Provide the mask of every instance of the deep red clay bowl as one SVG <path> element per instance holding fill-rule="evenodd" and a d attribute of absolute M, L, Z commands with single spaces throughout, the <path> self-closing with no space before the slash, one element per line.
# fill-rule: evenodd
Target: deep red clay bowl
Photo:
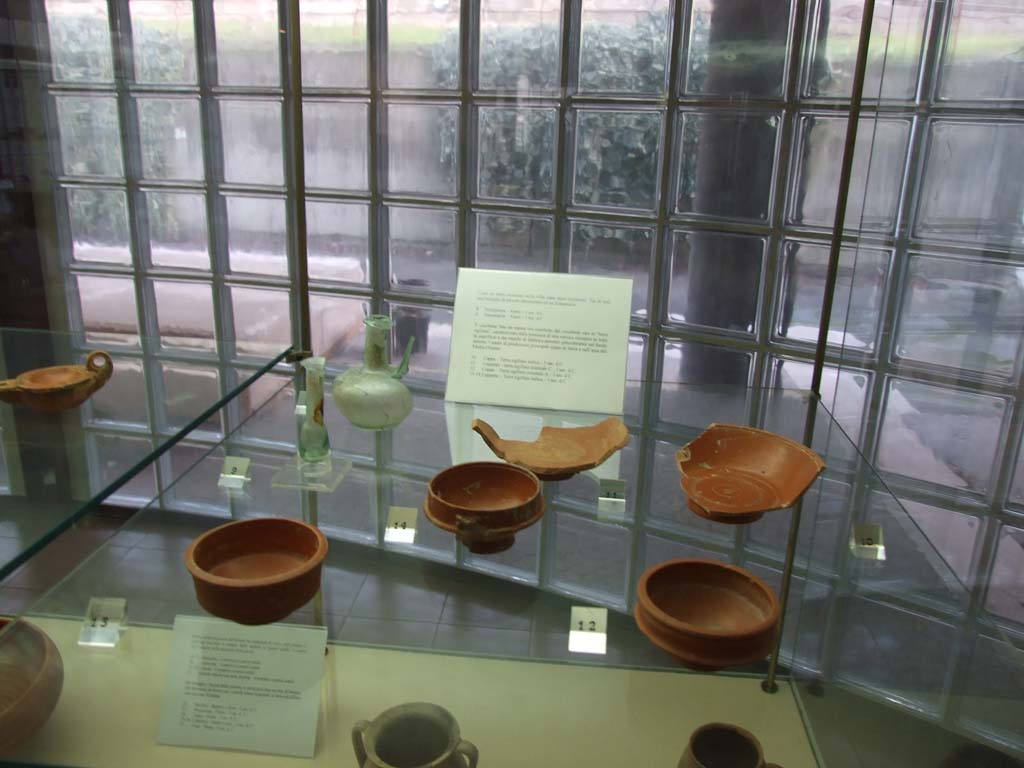
<path fill-rule="evenodd" d="M 780 610 L 779 601 L 773 590 L 759 578 L 740 567 L 706 559 L 675 559 L 653 566 L 642 575 L 638 585 L 638 602 L 634 614 L 639 627 L 651 641 L 693 669 L 710 670 L 747 665 L 761 660 L 771 652 L 777 635 Z"/>
<path fill-rule="evenodd" d="M 185 564 L 193 578 L 198 601 L 203 608 L 215 616 L 250 625 L 266 624 L 281 620 L 309 601 L 319 590 L 322 563 L 328 551 L 327 539 L 316 527 L 300 521 L 284 518 L 253 518 L 229 523 L 210 530 L 194 540 L 185 553 Z"/>

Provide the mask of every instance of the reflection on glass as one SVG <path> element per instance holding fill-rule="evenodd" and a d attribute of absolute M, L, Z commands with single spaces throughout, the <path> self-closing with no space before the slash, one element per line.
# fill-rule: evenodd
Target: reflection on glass
<path fill-rule="evenodd" d="M 700 432 L 712 422 L 746 424 L 746 400 L 754 354 L 693 342 L 679 342 L 662 340 L 661 381 L 659 416 L 662 421 L 695 428 Z"/>
<path fill-rule="evenodd" d="M 304 0 L 300 5 L 300 14 L 302 82 L 304 87 L 364 88 L 367 84 L 366 32 L 367 18 L 367 0 Z"/>
<path fill-rule="evenodd" d="M 139 337 L 134 279 L 130 278 L 75 275 L 86 342 L 92 344 L 139 345 Z"/>
<path fill-rule="evenodd" d="M 598 522 L 573 515 L 559 510 L 555 515 L 555 548 L 552 582 L 575 594 L 590 595 L 600 604 L 625 605 L 629 565 L 629 529 L 622 526 Z"/>
<path fill-rule="evenodd" d="M 431 291 L 454 292 L 456 277 L 457 260 L 456 245 L 456 212 L 452 209 L 431 209 L 390 206 L 388 210 L 389 232 L 389 251 L 391 282 L 393 286 L 413 291 L 427 290 Z"/>
<path fill-rule="evenodd" d="M 285 202 L 283 198 L 257 197 L 231 197 L 226 197 L 228 224 L 228 246 L 230 267 L 233 272 L 243 272 L 272 275 L 283 277 L 288 275 Z"/>
<path fill-rule="evenodd" d="M 905 283 L 897 343 L 897 355 L 906 359 L 1007 378 L 1013 375 L 1020 350 L 1021 330 L 1024 325 L 1024 268 L 983 261 L 965 261 L 913 254 Z"/>
<path fill-rule="evenodd" d="M 111 81 L 113 76 L 110 33 L 106 0 L 45 0 L 46 20 L 50 38 L 50 49 L 56 81 Z"/>
<path fill-rule="evenodd" d="M 875 347 L 882 301 L 887 281 L 890 259 L 889 252 L 863 248 L 843 248 L 841 252 L 829 328 L 828 344 L 851 349 L 871 351 Z M 830 247 L 819 242 L 805 242 L 785 240 L 782 247 L 782 276 L 781 298 L 778 309 L 777 332 L 782 338 L 810 343 L 817 343 Z"/>
<path fill-rule="evenodd" d="M 70 188 L 66 191 L 72 243 L 72 255 L 75 260 L 129 265 L 132 261 L 128 237 L 128 223 L 125 193 L 120 190 L 92 188 Z"/>
<path fill-rule="evenodd" d="M 416 338 L 413 348 L 408 377 L 412 379 L 421 379 L 444 382 L 447 376 L 453 313 L 449 308 L 389 303 L 388 310 L 393 321 L 391 348 L 395 350 L 404 350 L 412 337 Z"/>
<path fill-rule="evenodd" d="M 123 176 L 120 134 L 116 98 L 106 96 L 57 96 L 55 99 L 59 125 L 63 172 L 70 175 L 97 176 Z"/>
<path fill-rule="evenodd" d="M 653 209 L 657 201 L 658 172 L 662 119 L 662 113 L 657 111 L 637 112 L 579 110 L 577 114 L 575 172 L 573 202 L 577 204 Z"/>
<path fill-rule="evenodd" d="M 676 212 L 764 221 L 768 218 L 775 164 L 776 135 L 780 121 L 775 113 L 688 112 L 680 112 L 680 159 L 676 206 Z M 742 183 L 735 182 L 742 177 Z"/>
<path fill-rule="evenodd" d="M 192 0 L 130 0 L 129 4 L 136 80 L 141 83 L 152 84 L 193 84 L 197 81 L 196 54 Z"/>
<path fill-rule="evenodd" d="M 558 87 L 560 76 L 560 34 L 562 10 L 560 0 L 533 0 L 528 4 L 514 4 L 497 0 L 481 0 L 480 13 L 480 88 L 487 90 L 503 90 L 526 94 L 541 91 L 550 91 Z"/>
<path fill-rule="evenodd" d="M 276 86 L 280 84 L 279 56 L 279 27 L 278 4 L 275 0 L 214 0 L 214 17 L 216 32 L 216 56 L 219 85 Z"/>
<path fill-rule="evenodd" d="M 216 347 L 213 303 L 210 283 L 204 282 L 190 282 L 156 280 L 152 282 L 156 303 L 157 324 L 162 348 L 179 348 L 214 351 Z"/>
<path fill-rule="evenodd" d="M 864 98 L 912 99 L 915 92 L 929 6 L 928 0 L 903 0 L 897 3 L 883 3 L 875 5 L 863 93 Z M 808 41 L 805 47 L 805 95 L 817 97 L 850 98 L 853 75 L 861 24 L 864 0 L 814 0 L 812 9 L 809 13 Z"/>
<path fill-rule="evenodd" d="M 225 181 L 253 184 L 283 185 L 283 163 L 281 105 L 278 101 L 236 100 L 223 100 L 219 102 L 221 123 Z"/>
<path fill-rule="evenodd" d="M 481 268 L 548 272 L 551 268 L 553 253 L 553 220 L 547 217 L 509 216 L 477 212 L 476 217 L 476 266 Z"/>
<path fill-rule="evenodd" d="M 360 203 L 346 203 L 307 199 L 307 256 L 310 279 L 362 284 L 367 284 L 369 280 L 368 251 L 368 206 Z"/>
<path fill-rule="evenodd" d="M 661 94 L 665 92 L 668 63 L 668 42 L 670 22 L 670 3 L 666 0 L 648 0 L 642 3 L 609 5 L 601 0 L 582 0 L 579 82 L 581 91 L 622 92 L 629 94 Z"/>
<path fill-rule="evenodd" d="M 138 98 L 137 103 L 143 171 L 144 178 L 198 180 L 203 178 L 203 152 L 200 124 L 199 101 L 194 99 L 166 99 Z"/>
<path fill-rule="evenodd" d="M 648 315 L 647 300 L 654 245 L 654 231 L 647 227 L 612 227 L 582 222 L 572 222 L 569 271 L 575 273 L 632 279 L 632 314 L 642 317 Z"/>
<path fill-rule="evenodd" d="M 367 107 L 365 103 L 345 101 L 315 101 L 305 100 L 303 106 L 303 126 L 305 161 L 305 178 L 307 187 L 353 190 L 367 190 L 368 153 L 367 148 Z"/>
<path fill-rule="evenodd" d="M 177 430 L 184 428 L 204 411 L 211 403 L 215 403 L 220 397 L 219 373 L 216 367 L 178 363 L 162 362 L 160 366 L 165 398 L 163 402 L 165 422 L 163 426 L 168 429 Z M 220 436 L 222 428 L 219 410 L 195 427 L 198 431 Z"/>
<path fill-rule="evenodd" d="M 483 197 L 549 201 L 553 193 L 553 174 L 555 155 L 557 110 L 551 109 L 519 109 L 482 107 L 478 109 L 479 125 L 479 194 Z"/>
<path fill-rule="evenodd" d="M 369 304 L 364 300 L 310 292 L 310 313 L 312 348 L 317 356 L 326 356 L 329 365 L 334 366 L 361 363 L 365 337 L 364 319 L 369 313 Z"/>
<path fill-rule="evenodd" d="M 205 196 L 201 194 L 147 191 L 145 195 L 146 199 L 150 241 L 150 256 L 153 266 L 210 270 Z"/>
<path fill-rule="evenodd" d="M 708 232 L 675 231 L 672 236 L 671 247 L 672 268 L 668 307 L 669 321 L 718 328 L 752 334 L 757 320 L 762 266 L 764 260 L 765 242 L 762 237 Z"/>
<path fill-rule="evenodd" d="M 234 285 L 229 287 L 233 313 L 235 344 L 237 354 L 265 357 L 276 355 L 291 344 L 291 325 L 289 292 L 282 290 L 252 288 Z"/>
<path fill-rule="evenodd" d="M 848 226 L 858 226 L 866 230 L 892 232 L 898 212 L 903 173 L 910 131 L 910 122 L 906 120 L 862 118 L 858 130 L 846 219 Z M 795 224 L 832 228 L 834 224 L 836 193 L 846 133 L 846 118 L 817 115 L 804 115 L 801 119 L 795 181 L 788 207 L 788 220 Z"/>
<path fill-rule="evenodd" d="M 459 108 L 455 106 L 432 106 L 413 104 L 389 104 L 387 110 L 388 191 L 453 196 L 456 192 L 458 118 Z"/>
<path fill-rule="evenodd" d="M 958 0 L 953 5 L 944 51 L 939 83 L 939 96 L 944 99 L 969 100 L 1024 100 L 1024 77 L 1021 72 L 1024 58 L 1021 42 L 1024 38 L 1024 9 L 1015 2 L 995 3 L 984 0 Z"/>
<path fill-rule="evenodd" d="M 925 171 L 920 194 L 915 232 L 923 237 L 999 245 L 1021 245 L 1024 241 L 1024 218 L 1021 211 L 1020 181 L 1024 174 L 1024 154 L 1020 151 L 1024 138 L 1024 123 L 969 122 L 956 120 L 935 120 L 930 125 Z"/>
<path fill-rule="evenodd" d="M 387 85 L 392 88 L 425 89 L 453 89 L 459 86 L 459 50 L 460 0 L 391 0 L 387 4 Z"/>
<path fill-rule="evenodd" d="M 984 493 L 991 487 L 996 453 L 1007 403 L 1000 398 L 898 379 L 889 381 L 880 436 L 877 463 L 878 468 L 934 483 L 941 486 Z"/>
<path fill-rule="evenodd" d="M 790 21 L 791 3 L 786 0 L 770 3 L 759 0 L 734 0 L 730 3 L 713 0 L 693 0 L 685 78 L 686 93 L 741 97 L 780 97 L 783 92 Z"/>

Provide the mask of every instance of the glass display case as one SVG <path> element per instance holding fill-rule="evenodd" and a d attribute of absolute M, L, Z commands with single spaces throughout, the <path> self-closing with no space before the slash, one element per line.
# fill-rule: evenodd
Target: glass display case
<path fill-rule="evenodd" d="M 968 591 L 823 405 L 804 390 L 707 388 L 670 383 L 629 381 L 633 398 L 625 416 L 631 442 L 602 465 L 566 480 L 543 482 L 546 513 L 499 554 L 474 554 L 421 512 L 430 478 L 453 463 L 495 458 L 470 427 L 474 418 L 486 418 L 502 433 L 529 440 L 541 427 L 592 424 L 600 415 L 449 403 L 432 385 L 414 385 L 414 411 L 390 432 L 356 430 L 329 404 L 325 414 L 335 463 L 348 469 L 335 492 L 321 493 L 280 486 L 280 469 L 295 460 L 302 405 L 292 381 L 274 375 L 269 398 L 219 441 L 191 435 L 167 451 L 181 472 L 78 568 L 20 614 L 50 635 L 64 660 L 64 689 L 50 720 L 9 759 L 31 764 L 169 765 L 197 757 L 225 766 L 259 759 L 241 752 L 203 752 L 156 743 L 175 617 L 203 614 L 183 554 L 195 537 L 226 522 L 268 515 L 316 523 L 329 541 L 319 596 L 286 618 L 284 623 L 326 627 L 329 644 L 322 684 L 314 765 L 357 765 L 348 734 L 355 723 L 406 701 L 432 702 L 451 710 L 485 766 L 675 766 L 695 728 L 712 721 L 732 722 L 755 734 L 769 760 L 785 766 L 940 765 L 965 744 L 983 742 L 1020 754 L 1020 735 L 1006 728 L 1024 699 L 1021 662 L 996 630 L 967 647 L 938 620 L 900 611 L 917 597 L 950 612 L 965 604 Z M 811 445 L 827 466 L 804 496 L 774 694 L 763 690 L 769 660 L 723 672 L 695 672 L 651 643 L 633 620 L 639 578 L 649 566 L 677 557 L 697 557 L 740 565 L 781 593 L 792 509 L 770 512 L 748 525 L 723 525 L 697 515 L 687 507 L 674 454 L 713 422 L 747 424 L 800 440 L 811 418 Z M 126 599 L 126 628 L 114 649 L 77 644 L 90 600 L 101 596 Z M 980 696 L 941 673 L 953 654 L 968 654 L 977 664 L 994 666 L 1002 686 L 996 696 Z M 604 650 L 573 645 L 573 607 L 606 609 Z M 935 717 L 938 703 L 950 698 L 974 715 L 974 728 L 955 728 Z M 228 457 L 249 459 L 247 479 L 236 489 L 218 485 Z"/>
<path fill-rule="evenodd" d="M 123 503 L 144 504 L 155 492 L 156 459 L 189 432 L 223 433 L 223 408 L 251 401 L 247 387 L 285 358 L 289 349 L 270 345 L 257 350 L 245 364 L 228 372 L 201 363 L 186 351 L 160 350 L 158 340 L 119 334 L 75 334 L 52 331 L 0 328 L 0 379 L 6 380 L 0 409 L 0 579 L 4 579 L 50 541 L 112 496 Z M 84 402 L 70 408 L 68 403 L 55 403 L 61 410 L 41 410 L 25 393 L 55 392 L 53 385 L 25 389 L 26 372 L 57 366 L 81 366 L 72 372 L 63 367 L 56 375 L 85 378 Z M 110 373 L 98 378 L 89 367 L 93 350 L 109 350 Z"/>

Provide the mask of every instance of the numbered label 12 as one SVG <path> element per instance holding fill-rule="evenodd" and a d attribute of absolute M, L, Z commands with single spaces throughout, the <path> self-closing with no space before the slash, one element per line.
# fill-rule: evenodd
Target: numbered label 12
<path fill-rule="evenodd" d="M 598 607 L 580 606 L 572 606 L 570 614 L 569 648 L 570 652 L 579 653 L 598 654 L 602 655 L 606 653 L 607 639 L 607 609 Z"/>

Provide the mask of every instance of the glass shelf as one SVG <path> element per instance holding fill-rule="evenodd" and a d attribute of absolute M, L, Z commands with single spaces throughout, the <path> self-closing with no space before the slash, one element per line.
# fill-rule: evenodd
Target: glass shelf
<path fill-rule="evenodd" d="M 268 370 L 283 361 L 289 350 L 271 346 L 245 358 L 231 371 L 221 371 L 198 353 L 162 348 L 156 340 L 112 334 L 95 338 L 49 331 L 0 328 L 0 378 L 12 378 L 33 368 L 83 363 L 91 350 L 102 349 L 111 353 L 114 368 L 111 378 L 79 407 L 56 413 L 38 411 L 21 404 L 0 403 L 0 579 L 5 578 L 66 529 L 116 493 L 125 502 L 149 500 L 155 488 L 153 462 L 189 432 L 223 430 L 222 409 Z M 212 348 L 216 340 L 203 340 Z"/>
<path fill-rule="evenodd" d="M 681 713 L 693 695 L 713 697 L 730 685 L 746 686 L 743 707 L 774 707 L 793 716 L 788 738 L 803 751 L 790 764 L 832 766 L 849 723 L 835 713 L 837 699 L 865 722 L 910 719 L 935 749 L 951 749 L 978 735 L 1011 751 L 1018 748 L 996 725 L 968 729 L 943 721 L 936 701 L 954 698 L 977 719 L 991 715 L 959 682 L 942 675 L 947 655 L 967 652 L 957 624 L 968 590 L 822 404 L 801 390 L 708 388 L 669 383 L 645 388 L 658 396 L 626 417 L 632 442 L 603 465 L 565 481 L 544 483 L 547 511 L 539 523 L 518 533 L 513 548 L 497 555 L 477 556 L 418 514 L 414 542 L 392 542 L 385 532 L 391 507 L 421 507 L 430 477 L 453 463 L 494 458 L 470 427 L 473 418 L 485 418 L 512 439 L 530 439 L 543 426 L 592 424 L 603 415 L 446 403 L 438 392 L 415 388 L 413 414 L 391 432 L 368 432 L 351 427 L 329 402 L 325 413 L 335 460 L 353 463 L 336 491 L 327 495 L 274 487 L 272 479 L 281 466 L 293 460 L 299 421 L 292 378 L 270 373 L 259 382 L 265 401 L 220 440 L 198 432 L 170 447 L 164 460 L 176 468 L 157 496 L 65 579 L 23 611 L 23 615 L 58 634 L 80 624 L 90 597 L 126 597 L 129 632 L 137 644 L 162 646 L 176 615 L 203 615 L 182 558 L 185 548 L 200 533 L 233 519 L 271 515 L 314 520 L 331 541 L 319 598 L 284 620 L 289 623 L 326 626 L 336 663 L 378 666 L 393 660 L 461 670 L 460 679 L 489 660 L 586 668 L 610 686 L 621 669 L 652 675 L 641 681 L 676 679 Z M 768 662 L 712 674 L 690 671 L 648 641 L 631 618 L 637 581 L 645 568 L 672 557 L 704 557 L 740 564 L 779 591 L 793 509 L 770 512 L 748 526 L 725 526 L 700 518 L 688 510 L 672 454 L 713 422 L 747 423 L 801 440 L 812 417 L 811 444 L 828 466 L 804 497 L 791 592 L 783 630 L 780 687 L 793 693 L 767 694 L 759 690 Z M 573 605 L 605 607 L 609 612 L 606 654 L 577 653 L 569 650 L 569 616 Z M 240 490 L 217 485 L 227 456 L 249 458 L 248 480 Z M 992 625 L 983 657 L 1020 670 L 1011 646 Z M 625 480 L 626 504 L 611 510 L 598 501 L 601 477 Z M 320 716 L 345 727 L 351 704 L 329 695 Z M 881 529 L 884 552 L 851 538 L 857 525 Z M 74 763 L 73 751 L 33 751 L 31 743 L 21 758 Z M 379 692 L 393 703 L 409 699 L 410 685 L 391 678 Z M 75 650 L 78 673 L 109 663 L 109 658 Z M 916 742 L 904 752 L 873 764 L 903 766 Z M 1024 692 L 1012 687 L 1005 704 L 1019 708 Z M 675 731 L 669 734 L 678 755 L 686 741 Z M 338 755 L 325 746 L 316 759 Z M 629 717 L 639 718 L 642 710 L 630 704 Z"/>

